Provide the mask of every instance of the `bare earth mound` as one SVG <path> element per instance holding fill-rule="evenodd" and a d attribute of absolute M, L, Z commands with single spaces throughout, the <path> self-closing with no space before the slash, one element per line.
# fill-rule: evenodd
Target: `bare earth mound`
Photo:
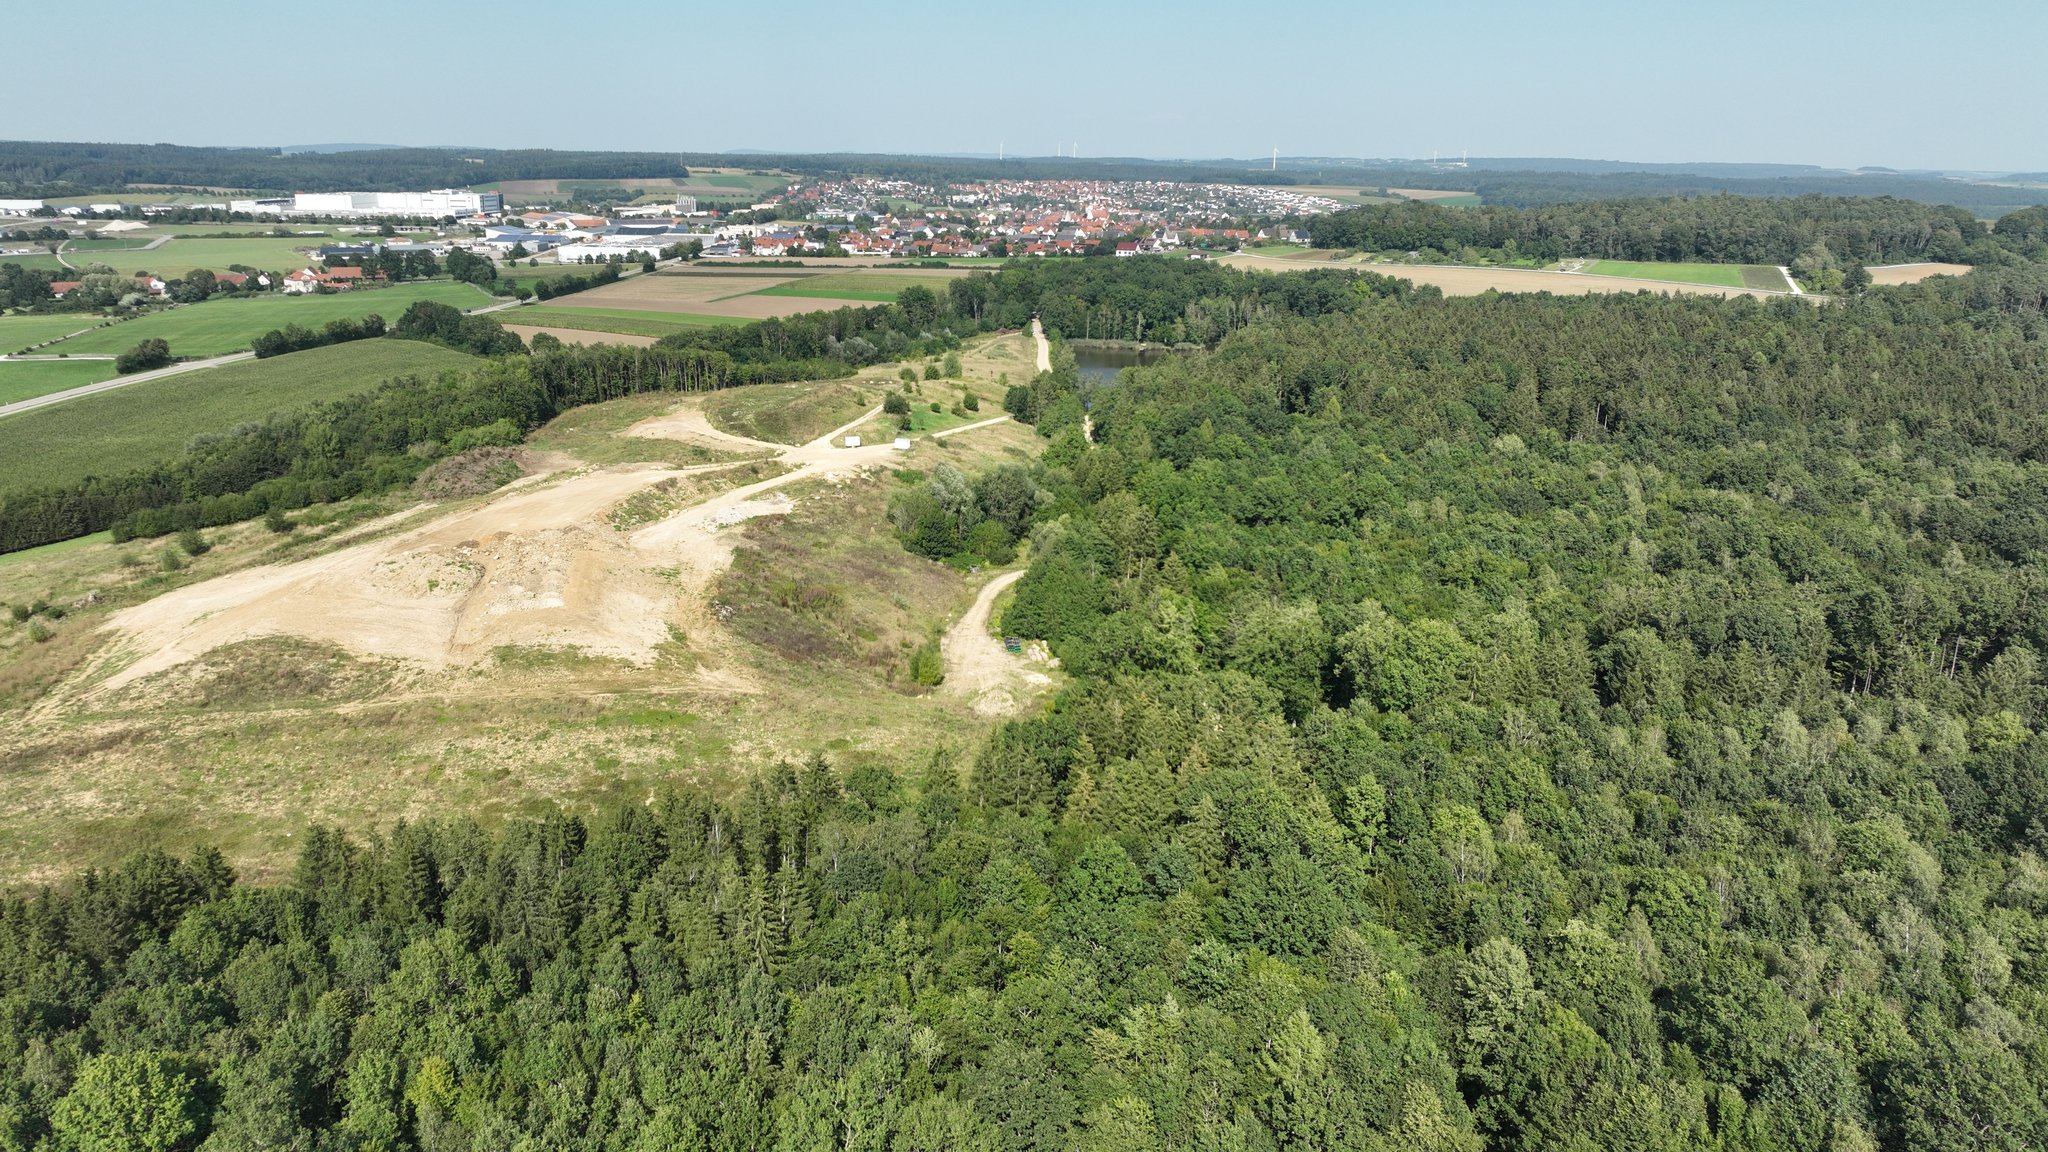
<path fill-rule="evenodd" d="M 795 449 L 722 433 L 691 408 L 628 428 L 629 437 L 671 437 L 723 448 L 772 451 L 788 471 L 716 494 L 627 534 L 611 526 L 610 510 L 659 483 L 730 464 L 678 469 L 633 465 L 535 478 L 485 503 L 418 528 L 304 561 L 254 568 L 174 591 L 113 615 L 106 626 L 122 638 L 110 651 L 141 656 L 105 677 L 94 692 L 107 694 L 228 644 L 277 635 L 331 645 L 359 655 L 400 659 L 431 671 L 480 662 L 505 649 L 568 649 L 643 666 L 677 627 L 702 621 L 702 590 L 730 559 L 731 545 L 720 532 L 755 517 L 787 513 L 791 500 L 775 490 L 811 476 L 828 478 L 888 465 L 895 455 L 888 444 L 836 448 L 841 429 Z M 949 430 L 947 435 L 1002 422 L 1000 418 Z M 875 417 L 877 409 L 858 418 L 850 428 Z"/>

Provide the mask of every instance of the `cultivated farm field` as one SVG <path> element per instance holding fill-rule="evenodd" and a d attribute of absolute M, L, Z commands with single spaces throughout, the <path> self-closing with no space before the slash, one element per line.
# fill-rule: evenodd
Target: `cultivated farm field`
<path fill-rule="evenodd" d="M 15 352 L 31 345 L 85 331 L 103 324 L 104 318 L 92 313 L 60 313 L 58 314 L 0 316 L 0 354 Z"/>
<path fill-rule="evenodd" d="M 525 325 L 574 329 L 658 338 L 688 328 L 745 322 L 733 317 L 703 316 L 663 311 L 605 308 L 571 307 L 552 303 L 525 307 L 498 315 L 501 320 Z"/>
<path fill-rule="evenodd" d="M 1447 265 L 1415 265 L 1313 258 L 1322 254 L 1319 250 L 1297 259 L 1272 258 L 1243 253 L 1222 257 L 1225 263 L 1248 269 L 1279 273 L 1321 267 L 1351 268 L 1407 280 L 1417 285 L 1433 285 L 1449 296 L 1478 295 L 1488 291 L 1511 292 L 1547 292 L 1564 295 L 1650 290 L 1724 296 L 1763 295 L 1760 290 L 1722 285 L 1671 281 L 1655 283 L 1582 274 L 1522 268 Z"/>
<path fill-rule="evenodd" d="M 916 282 L 943 292 L 946 281 L 968 274 L 968 269 L 865 269 L 817 273 L 806 269 L 732 269 L 695 269 L 637 277 L 549 302 L 550 306 L 567 310 L 606 309 L 749 320 L 778 317 L 893 300 L 903 287 Z"/>
<path fill-rule="evenodd" d="M 468 310 L 488 304 L 493 298 L 473 285 L 450 281 L 434 281 L 324 295 L 297 296 L 265 295 L 248 298 L 224 298 L 154 313 L 65 340 L 42 351 L 51 353 L 88 354 L 118 354 L 146 338 L 165 338 L 176 357 L 208 357 L 245 349 L 256 336 L 292 323 L 314 329 L 333 319 L 357 319 L 374 313 L 394 324 L 413 301 L 429 300 Z"/>
<path fill-rule="evenodd" d="M 278 237 L 257 233 L 244 238 L 197 237 L 172 237 L 153 250 L 143 247 L 158 236 L 147 233 L 130 233 L 115 237 L 73 241 L 62 250 L 65 258 L 80 268 L 92 263 L 105 264 L 126 275 L 145 270 L 163 278 L 178 278 L 197 268 L 224 271 L 236 264 L 282 273 L 308 265 L 312 260 L 310 249 L 332 241 L 310 237 Z"/>
<path fill-rule="evenodd" d="M 260 360 L 251 360 L 151 380 L 0 419 L 0 491 L 44 484 L 59 484 L 144 466 L 177 453 L 193 436 L 223 431 L 245 421 L 366 390 L 386 380 L 407 375 L 430 376 L 476 363 L 474 357 L 422 342 L 376 338 Z"/>
<path fill-rule="evenodd" d="M 539 334 L 547 334 L 567 344 L 583 345 L 608 343 L 635 346 L 645 346 L 655 343 L 658 336 L 622 333 L 596 329 L 582 329 L 567 327 L 520 324 L 504 324 L 505 329 L 527 340 Z"/>
<path fill-rule="evenodd" d="M 108 360 L 37 360 L 0 362 L 0 406 L 112 378 L 116 374 L 114 363 Z"/>
<path fill-rule="evenodd" d="M 1784 275 L 1774 266 L 1756 265 L 1598 260 L 1579 270 L 1582 274 L 1715 285 L 1782 292 L 1789 291 Z"/>
<path fill-rule="evenodd" d="M 867 270 L 808 276 L 758 291 L 756 295 L 880 302 L 893 302 L 903 289 L 913 284 L 922 284 L 936 292 L 944 292 L 947 282 L 970 274 L 970 269 L 930 269 L 906 268 Z"/>
<path fill-rule="evenodd" d="M 1969 265 L 1929 262 L 1898 265 L 1868 267 L 1874 285 L 1893 285 L 1915 283 L 1933 276 L 1962 276 L 1973 270 Z"/>

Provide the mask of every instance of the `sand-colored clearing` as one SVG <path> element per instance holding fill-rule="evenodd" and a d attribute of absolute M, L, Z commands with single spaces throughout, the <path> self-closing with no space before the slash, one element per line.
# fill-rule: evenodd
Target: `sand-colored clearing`
<path fill-rule="evenodd" d="M 678 469 L 636 465 L 539 475 L 511 486 L 486 502 L 422 526 L 302 561 L 248 569 L 174 591 L 111 616 L 105 628 L 117 636 L 90 676 L 100 697 L 229 644 L 283 635 L 332 645 L 360 656 L 400 659 L 428 672 L 485 662 L 501 649 L 569 649 L 644 666 L 680 631 L 699 636 L 713 627 L 703 597 L 712 578 L 730 562 L 734 542 L 724 531 L 755 517 L 787 513 L 794 505 L 781 489 L 805 479 L 842 483 L 899 459 L 886 442 L 850 449 L 838 446 L 843 433 L 878 416 L 879 407 L 840 429 L 796 448 L 727 434 L 710 426 L 694 399 L 672 414 L 638 423 L 623 434 L 636 438 L 671 437 L 740 451 L 770 453 L 789 470 L 767 479 L 717 493 L 629 533 L 614 529 L 607 514 L 621 502 L 667 479 L 737 466 L 720 464 Z M 954 435 L 1008 419 L 999 417 L 940 433 Z"/>
<path fill-rule="evenodd" d="M 1475 193 L 1456 190 L 1412 188 L 1388 188 L 1389 194 L 1415 200 L 1437 200 L 1470 196 Z"/>
<path fill-rule="evenodd" d="M 1450 296 L 1478 295 L 1490 290 L 1505 292 L 1548 292 L 1562 296 L 1605 292 L 1664 291 L 1723 296 L 1772 296 L 1786 293 L 1702 284 L 1526 269 L 1441 265 L 1403 265 L 1261 256 L 1247 252 L 1225 257 L 1224 261 L 1244 268 L 1281 271 L 1327 266 L 1363 270 L 1407 280 L 1418 285 L 1434 285 Z"/>
<path fill-rule="evenodd" d="M 1916 283 L 1927 278 L 1940 275 L 1957 276 L 1965 275 L 1972 270 L 1972 266 L 1937 262 L 1924 262 L 1885 266 L 1872 266 L 1867 268 L 1874 285 L 1894 285 Z"/>
<path fill-rule="evenodd" d="M 946 677 L 942 688 L 950 695 L 967 699 L 977 715 L 998 716 L 1016 713 L 1020 699 L 1028 699 L 1053 682 L 1039 666 L 1041 660 L 1008 652 L 990 630 L 993 605 L 997 597 L 1025 574 L 1021 569 L 996 576 L 983 587 L 968 611 L 946 631 L 940 643 Z"/>
<path fill-rule="evenodd" d="M 650 336 L 540 326 L 505 324 L 505 329 L 529 340 L 536 334 L 546 333 L 556 337 L 565 343 L 581 345 L 610 343 L 637 346 L 648 346 L 654 344 L 658 338 Z"/>

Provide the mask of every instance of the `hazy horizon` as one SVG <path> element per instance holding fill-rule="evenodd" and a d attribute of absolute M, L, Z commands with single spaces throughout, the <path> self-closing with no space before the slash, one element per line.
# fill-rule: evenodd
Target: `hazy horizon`
<path fill-rule="evenodd" d="M 1208 158 L 1282 156 L 1407 157 L 1447 156 L 1612 158 L 1634 163 L 1769 163 L 1996 172 L 2048 171 L 2048 77 L 2033 64 L 2031 46 L 2048 40 L 2048 10 L 2005 0 L 1822 2 L 1789 11 L 1755 0 L 1669 13 L 1606 0 L 1538 7 L 1476 0 L 1450 24 L 1409 6 L 1294 3 L 1261 6 L 1251 33 L 1242 8 L 1209 2 L 1171 7 L 1150 0 L 1104 9 L 1053 0 L 1024 24 L 928 0 L 898 0 L 856 18 L 808 0 L 778 9 L 779 41 L 756 23 L 716 26 L 641 0 L 626 0 L 600 23 L 563 24 L 559 9 L 524 0 L 467 10 L 363 0 L 347 25 L 240 0 L 210 5 L 203 23 L 188 11 L 130 0 L 80 0 L 39 34 L 119 30 L 82 40 L 95 72 L 167 84 L 172 98 L 138 98 L 133 84 L 84 83 L 81 52 L 25 52 L 0 73 L 0 101 L 29 113 L 5 135 L 25 139 L 275 147 L 331 142 L 687 152 L 762 151 L 1051 156 L 1078 143 L 1081 157 Z M 1967 34 L 1971 52 L 1894 63 L 1898 43 Z M 237 97 L 242 82 L 276 93 L 275 100 Z M 211 88 L 184 80 L 197 74 L 233 81 Z"/>

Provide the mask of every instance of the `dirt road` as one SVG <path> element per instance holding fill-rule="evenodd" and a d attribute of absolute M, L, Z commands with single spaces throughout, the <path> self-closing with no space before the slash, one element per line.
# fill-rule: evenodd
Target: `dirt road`
<path fill-rule="evenodd" d="M 1025 574 L 1020 570 L 1001 574 L 985 585 L 968 611 L 942 637 L 941 650 L 946 676 L 943 687 L 948 693 L 971 700 L 975 712 L 985 715 L 1001 715 L 1016 712 L 1018 701 L 1032 690 L 1051 684 L 1050 678 L 1034 667 L 1026 657 L 1006 652 L 1001 641 L 990 634 L 990 619 L 996 598 Z"/>
<path fill-rule="evenodd" d="M 1032 334 L 1036 344 L 1036 371 L 1043 373 L 1051 371 L 1049 343 L 1044 335 L 1038 318 L 1034 316 L 1032 323 Z"/>
<path fill-rule="evenodd" d="M 105 628 L 120 634 L 94 693 L 111 692 L 231 643 L 278 634 L 328 643 L 359 655 L 400 658 L 430 671 L 482 663 L 504 648 L 569 648 L 643 665 L 675 634 L 702 635 L 711 632 L 704 596 L 710 582 L 730 561 L 734 542 L 725 530 L 755 517 L 789 513 L 795 503 L 779 489 L 809 478 L 833 478 L 884 465 L 896 455 L 889 444 L 835 449 L 841 435 L 880 415 L 879 405 L 850 424 L 796 448 L 717 431 L 694 407 L 634 425 L 625 436 L 668 436 L 748 451 L 788 468 L 779 475 L 710 495 L 629 533 L 613 527 L 609 514 L 624 501 L 664 481 L 748 465 L 726 463 L 678 469 L 632 465 L 531 477 L 474 506 L 414 528 L 306 560 L 253 568 L 176 590 L 111 616 Z M 1007 420 L 999 417 L 936 434 L 957 435 Z"/>

